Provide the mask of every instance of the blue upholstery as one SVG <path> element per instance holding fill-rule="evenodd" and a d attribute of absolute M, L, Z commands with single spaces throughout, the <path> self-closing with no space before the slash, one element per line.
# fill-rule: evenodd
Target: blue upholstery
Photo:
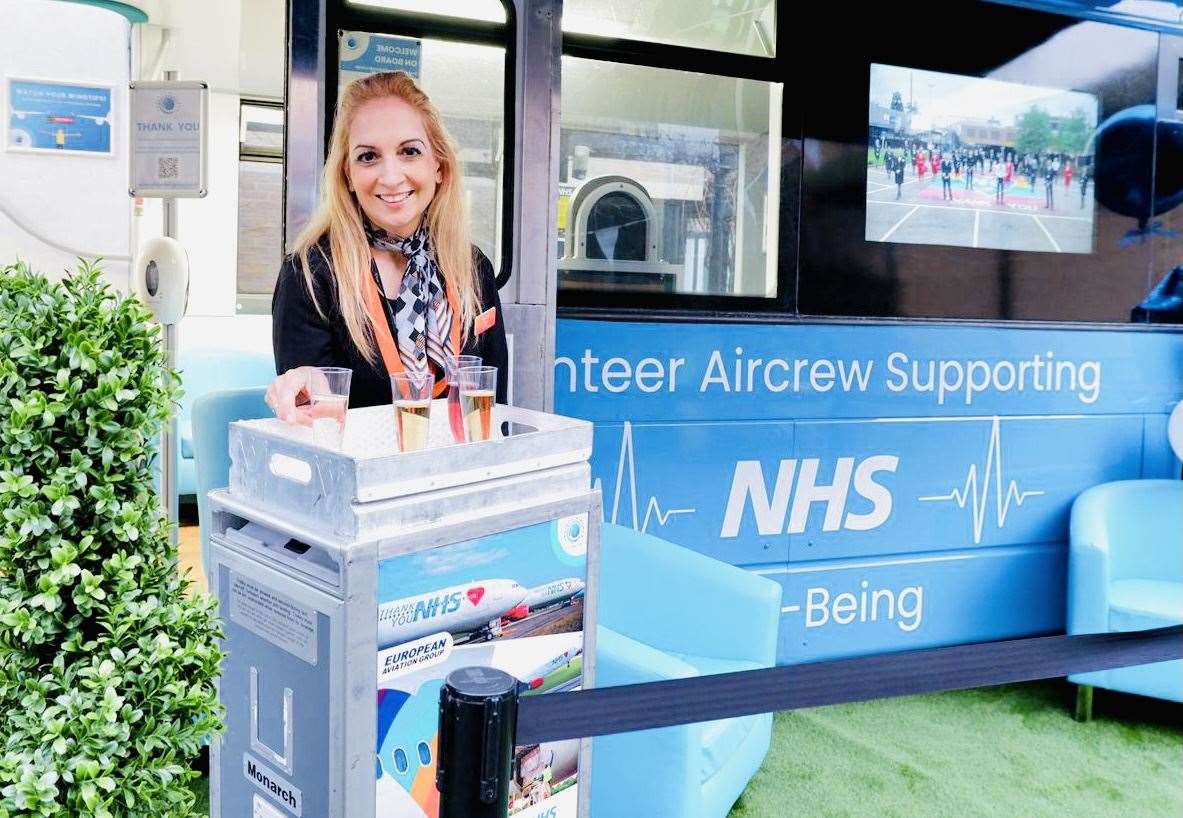
<path fill-rule="evenodd" d="M 208 574 L 209 528 L 208 491 L 228 486 L 230 463 L 228 429 L 230 423 L 237 420 L 267 417 L 272 414 L 264 401 L 265 387 L 247 388 L 206 392 L 195 401 L 192 411 L 192 433 L 194 457 L 194 487 L 197 497 L 202 548 L 202 563 Z"/>
<path fill-rule="evenodd" d="M 275 378 L 274 359 L 268 354 L 228 349 L 198 349 L 182 352 L 178 363 L 184 391 L 178 414 L 178 493 L 182 495 L 199 493 L 194 461 L 195 447 L 193 442 L 192 415 L 196 401 L 205 394 L 218 390 L 266 386 Z"/>
<path fill-rule="evenodd" d="M 597 609 L 596 685 L 602 687 L 774 666 L 782 595 L 779 584 L 649 535 L 606 523 L 603 528 Z M 760 766 L 770 746 L 772 715 L 761 715 L 600 737 L 593 740 L 591 783 L 591 818 L 643 815 L 647 818 L 720 818 L 726 815 Z"/>
<path fill-rule="evenodd" d="M 1071 514 L 1068 601 L 1068 633 L 1075 634 L 1150 629 L 1183 623 L 1183 480 L 1133 480 L 1103 484 L 1084 491 L 1074 503 Z M 1183 702 L 1183 660 L 1173 661 L 1069 676 L 1070 682 Z"/>

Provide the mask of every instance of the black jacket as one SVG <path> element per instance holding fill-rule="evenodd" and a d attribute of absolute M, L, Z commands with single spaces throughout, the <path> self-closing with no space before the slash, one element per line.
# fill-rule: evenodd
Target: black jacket
<path fill-rule="evenodd" d="M 343 366 L 353 369 L 350 393 L 350 406 L 354 408 L 391 403 L 392 398 L 389 377 L 379 355 L 376 364 L 368 363 L 350 339 L 338 306 L 335 279 L 329 264 L 315 248 L 309 256 L 316 298 L 324 317 L 317 310 L 307 290 L 299 260 L 288 255 L 281 268 L 272 300 L 273 346 L 277 375 L 299 366 Z M 508 384 L 508 355 L 503 316 L 491 262 L 480 250 L 474 247 L 483 312 L 496 307 L 496 323 L 479 336 L 465 341 L 462 353 L 482 356 L 484 364 L 498 367 L 497 401 L 505 403 Z M 328 242 L 323 240 L 321 245 L 328 255 Z M 390 333 L 397 334 L 393 325 Z"/>

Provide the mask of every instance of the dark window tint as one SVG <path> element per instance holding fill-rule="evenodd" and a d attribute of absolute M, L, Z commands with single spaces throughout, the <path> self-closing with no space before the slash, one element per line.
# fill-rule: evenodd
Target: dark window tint
<path fill-rule="evenodd" d="M 1153 226 L 1170 218 L 1154 191 L 1154 105 L 1156 101 L 1158 34 L 989 3 L 957 4 L 956 12 L 939 12 L 936 24 L 948 28 L 948 36 L 933 37 L 931 25 L 909 25 L 901 21 L 934 21 L 932 5 L 907 1 L 893 5 L 891 27 L 849 27 L 838 7 L 818 10 L 821 17 L 811 28 L 812 53 L 826 55 L 802 85 L 804 120 L 798 309 L 804 314 L 1128 322 L 1164 269 L 1171 240 Z M 1005 178 L 1001 202 L 994 197 L 999 169 Z M 974 152 L 974 180 L 967 179 L 966 157 Z M 873 75 L 872 65 L 893 67 Z"/>
<path fill-rule="evenodd" d="M 645 261 L 648 227 L 645 211 L 635 198 L 625 193 L 607 193 L 595 203 L 588 216 L 586 243 L 587 257 L 597 259 Z"/>

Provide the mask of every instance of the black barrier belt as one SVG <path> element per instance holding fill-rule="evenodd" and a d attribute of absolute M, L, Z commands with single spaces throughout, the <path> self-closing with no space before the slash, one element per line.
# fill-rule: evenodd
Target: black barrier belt
<path fill-rule="evenodd" d="M 521 745 L 671 726 L 762 713 L 1026 681 L 1183 658 L 1183 629 L 1182 625 L 1152 630 L 1074 636 L 1058 635 L 879 655 L 521 698 L 519 706 L 516 743 Z"/>

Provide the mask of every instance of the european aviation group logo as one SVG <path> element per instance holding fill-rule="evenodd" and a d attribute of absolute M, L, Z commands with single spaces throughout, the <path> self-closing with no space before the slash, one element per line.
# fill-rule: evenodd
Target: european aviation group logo
<path fill-rule="evenodd" d="M 998 529 L 1003 529 L 1012 508 L 1017 508 L 1030 498 L 1045 495 L 1043 490 L 1020 490 L 1017 481 L 1009 480 L 1003 488 L 1003 475 L 1000 418 L 994 415 L 991 425 L 991 429 L 984 467 L 979 474 L 977 462 L 970 464 L 964 481 L 960 488 L 955 487 L 945 494 L 918 497 L 920 502 L 953 502 L 962 509 L 969 507 L 971 511 L 974 543 L 980 545 L 989 502 L 993 491 L 995 522 Z"/>

